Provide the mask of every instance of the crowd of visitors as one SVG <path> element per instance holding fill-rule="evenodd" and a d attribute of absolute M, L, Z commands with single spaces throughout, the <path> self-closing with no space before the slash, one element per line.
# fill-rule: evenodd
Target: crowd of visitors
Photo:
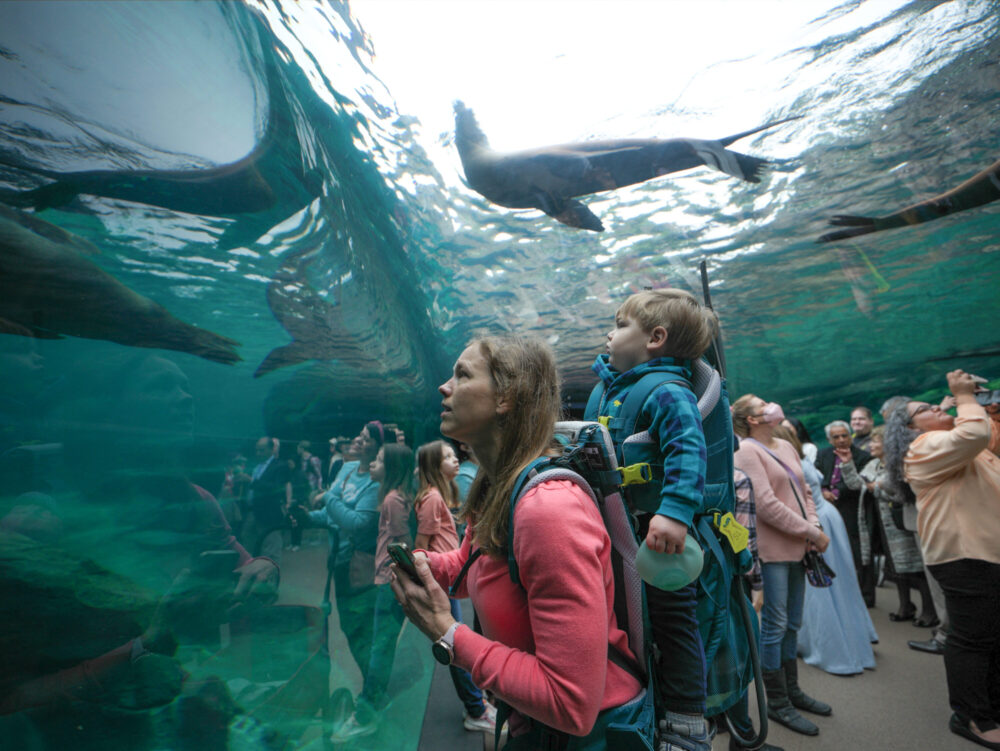
<path fill-rule="evenodd" d="M 353 439 L 331 436 L 322 458 L 308 441 L 262 436 L 231 455 L 215 476 L 216 497 L 184 469 L 183 450 L 192 430 L 191 399 L 184 373 L 169 360 L 143 352 L 116 369 L 128 379 L 109 380 L 107 366 L 82 370 L 51 411 L 61 465 L 39 486 L 8 470 L 4 480 L 20 494 L 2 518 L 6 602 L 43 601 L 53 581 L 28 577 L 26 563 L 43 553 L 55 565 L 81 568 L 96 588 L 132 598 L 134 609 L 94 619 L 83 593 L 65 609 L 81 636 L 56 651 L 43 631 L 12 630 L 3 637 L 4 676 L 0 681 L 0 729 L 37 746 L 38 735 L 61 739 L 84 710 L 63 711 L 76 702 L 119 710 L 162 706 L 193 690 L 179 660 L 193 645 L 225 646 L 221 625 L 248 622 L 277 599 L 283 557 L 327 541 L 326 590 L 361 687 L 326 739 L 338 746 L 380 731 L 393 697 L 390 678 L 405 616 L 430 639 L 453 680 L 465 729 L 491 734 L 506 726 L 505 749 L 602 749 L 606 728 L 634 716 L 646 689 L 629 666 L 635 658 L 614 611 L 616 579 L 604 523 L 592 500 L 567 480 L 545 480 L 524 493 L 511 513 L 511 489 L 528 463 L 549 453 L 561 403 L 557 366 L 550 348 L 536 340 L 488 337 L 471 342 L 442 386 L 441 435 L 413 451 L 399 427 L 369 419 Z M 878 426 L 870 409 L 861 405 L 823 426 L 828 445 L 817 448 L 804 424 L 755 393 L 742 395 L 731 404 L 738 519 L 749 529 L 754 564 L 745 581 L 760 624 L 759 646 L 768 717 L 804 736 L 821 732 L 808 715 L 830 716 L 835 708 L 802 690 L 797 660 L 837 675 L 873 670 L 879 636 L 870 612 L 883 579 L 896 588 L 900 605 L 887 618 L 927 629 L 910 647 L 944 657 L 953 733 L 985 747 L 1000 750 L 1000 405 L 979 402 L 977 379 L 959 370 L 946 374 L 950 396 L 937 405 L 895 396 L 882 404 Z M 677 380 L 655 394 L 641 412 L 644 458 L 657 467 L 655 493 L 632 506 L 639 543 L 663 553 L 681 553 L 703 497 L 707 451 L 696 397 Z M 692 380 L 692 364 L 712 341 L 715 323 L 689 294 L 659 291 L 636 294 L 621 308 L 594 369 L 606 388 L 599 416 L 613 424 L 629 390 L 649 371 Z M 705 720 L 706 664 L 696 614 L 697 588 L 694 584 L 673 593 L 647 589 L 661 696 L 657 751 L 707 751 L 720 725 Z M 387 552 L 397 542 L 413 547 L 418 581 L 402 575 Z M 730 714 L 741 735 L 750 730 L 745 694 Z M 35 462 L 49 450 L 43 443 L 18 448 L 20 459 Z M 228 689 L 215 683 L 204 706 L 219 706 Z M 460 600 L 471 599 L 477 622 L 463 622 Z M 746 746 L 734 732 L 729 748 L 777 749 L 772 745 Z M 25 733 L 24 712 L 46 721 Z M 72 494 L 59 487 L 58 475 L 76 478 Z"/>

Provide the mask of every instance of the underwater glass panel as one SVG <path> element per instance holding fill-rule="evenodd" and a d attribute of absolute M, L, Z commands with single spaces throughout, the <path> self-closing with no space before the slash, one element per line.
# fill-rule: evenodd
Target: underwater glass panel
<path fill-rule="evenodd" d="M 596 378 L 590 369 L 621 302 L 643 288 L 677 287 L 710 298 L 721 322 L 730 395 L 752 392 L 781 403 L 818 437 L 825 422 L 898 393 L 928 399 L 944 394 L 944 372 L 959 366 L 1000 384 L 997 283 L 1000 279 L 1000 118 L 1000 37 L 996 2 L 465 2 L 3 2 L 0 9 L 0 749 L 324 749 L 355 705 L 378 716 L 373 733 L 341 748 L 417 749 L 434 666 L 428 641 L 369 580 L 379 493 L 363 469 L 382 441 L 417 446 L 438 438 L 439 386 L 471 337 L 510 331 L 545 338 L 558 353 L 568 413 L 578 414 Z M 331 492 L 364 517 L 330 524 L 325 508 Z"/>

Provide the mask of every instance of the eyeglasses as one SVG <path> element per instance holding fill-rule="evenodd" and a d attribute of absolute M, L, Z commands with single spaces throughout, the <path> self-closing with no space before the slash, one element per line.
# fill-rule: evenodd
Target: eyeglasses
<path fill-rule="evenodd" d="M 919 414 L 933 409 L 932 405 L 928 404 L 923 404 L 916 408 L 910 415 L 909 423 L 912 423 L 913 419 Z"/>

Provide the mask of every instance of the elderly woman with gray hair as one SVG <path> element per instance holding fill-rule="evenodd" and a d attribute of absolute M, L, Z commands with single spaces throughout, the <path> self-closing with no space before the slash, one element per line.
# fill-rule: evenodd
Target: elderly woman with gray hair
<path fill-rule="evenodd" d="M 955 733 L 985 747 L 1000 751 L 1000 604 L 1000 426 L 995 422 L 997 407 L 992 404 L 990 413 L 975 400 L 976 378 L 958 369 L 947 374 L 948 386 L 955 398 L 958 416 L 954 419 L 938 406 L 912 400 L 894 410 L 890 417 L 888 433 L 903 440 L 886 441 L 887 461 L 892 479 L 907 482 L 916 494 L 919 536 L 926 565 L 944 590 L 951 627 L 944 653 L 950 705 L 954 712 L 948 726 Z M 904 446 L 906 436 L 912 442 Z"/>
<path fill-rule="evenodd" d="M 825 432 L 831 445 L 819 451 L 816 460 L 816 467 L 823 476 L 821 486 L 823 497 L 835 506 L 843 519 L 850 540 L 852 555 L 864 601 L 869 608 L 875 605 L 876 580 L 875 567 L 872 561 L 872 549 L 870 532 L 866 534 L 866 544 L 863 548 L 869 553 L 866 563 L 862 553 L 862 528 L 869 530 L 874 528 L 874 516 L 873 505 L 870 501 L 862 503 L 862 491 L 864 484 L 859 472 L 871 459 L 871 455 L 852 444 L 850 426 L 844 421 L 837 420 L 826 425 Z"/>
<path fill-rule="evenodd" d="M 884 458 L 885 426 L 877 426 L 870 432 L 869 450 L 873 458 L 860 470 L 863 482 L 862 499 L 874 497 L 877 513 L 875 524 L 886 551 L 887 578 L 895 583 L 899 596 L 899 609 L 888 615 L 891 621 L 913 621 L 916 626 L 935 627 L 939 621 L 924 572 L 924 563 L 915 534 L 904 527 L 902 513 L 905 500 L 897 495 L 889 480 Z M 911 588 L 919 591 L 921 598 L 921 611 L 919 615 L 911 598 Z M 865 548 L 865 530 L 862 526 L 862 557 L 867 559 Z"/>

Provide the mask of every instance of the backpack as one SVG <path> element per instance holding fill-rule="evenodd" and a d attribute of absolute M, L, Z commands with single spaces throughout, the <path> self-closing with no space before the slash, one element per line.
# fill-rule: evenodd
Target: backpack
<path fill-rule="evenodd" d="M 746 547 L 746 531 L 735 521 L 734 458 L 735 446 L 728 395 L 721 374 L 705 360 L 700 358 L 693 362 L 691 381 L 669 373 L 648 373 L 640 378 L 625 397 L 617 417 L 600 419 L 609 429 L 616 451 L 616 457 L 622 464 L 623 487 L 627 499 L 659 491 L 654 467 L 630 461 L 635 454 L 634 447 L 649 443 L 649 435 L 637 429 L 642 407 L 658 388 L 667 383 L 680 384 L 692 390 L 698 402 L 707 449 L 707 462 L 703 504 L 696 512 L 690 532 L 705 553 L 705 564 L 697 582 L 697 614 L 707 664 L 706 717 L 717 716 L 738 702 L 755 676 L 750 653 L 757 640 L 757 625 L 746 620 L 744 606 L 750 607 L 742 575 L 752 567 L 752 558 Z M 591 394 L 585 412 L 585 419 L 597 419 L 606 385 L 599 380 Z"/>
<path fill-rule="evenodd" d="M 519 569 L 513 554 L 514 518 L 517 502 L 526 492 L 542 482 L 557 479 L 570 480 L 580 487 L 597 505 L 612 543 L 612 565 L 615 589 L 614 609 L 618 625 L 627 635 L 629 646 L 636 659 L 621 654 L 609 645 L 609 660 L 632 674 L 646 688 L 630 703 L 602 711 L 589 736 L 579 739 L 536 723 L 543 748 L 564 749 L 606 748 L 610 751 L 652 751 L 655 747 L 656 714 L 655 709 L 655 672 L 651 668 L 652 649 L 644 585 L 635 568 L 635 558 L 639 544 L 632 520 L 621 494 L 622 478 L 610 436 L 604 426 L 594 422 L 557 422 L 555 428 L 555 439 L 564 448 L 561 456 L 537 458 L 521 472 L 511 493 L 507 544 L 509 574 L 515 584 L 520 584 Z M 498 734 L 507 712 L 501 707 L 497 720 Z"/>

